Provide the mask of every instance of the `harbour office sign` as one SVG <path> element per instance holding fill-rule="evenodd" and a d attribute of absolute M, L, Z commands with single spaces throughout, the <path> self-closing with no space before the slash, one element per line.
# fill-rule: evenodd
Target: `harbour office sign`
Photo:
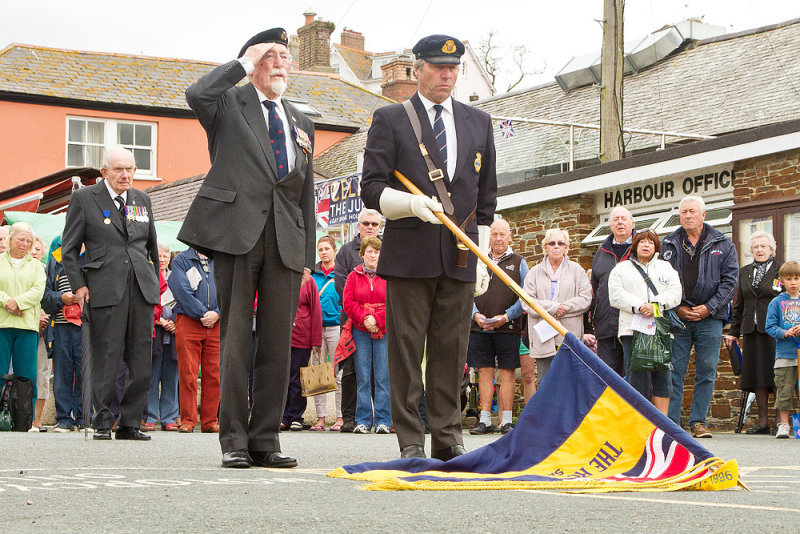
<path fill-rule="evenodd" d="M 725 198 L 732 195 L 735 174 L 733 168 L 733 162 L 725 165 L 712 167 L 650 180 L 644 183 L 627 184 L 623 186 L 602 191 L 597 196 L 597 208 L 598 213 L 610 212 L 614 207 L 623 206 L 630 209 L 646 205 L 668 204 L 677 205 L 680 199 L 686 196 L 693 195 L 703 197 L 704 200 Z"/>

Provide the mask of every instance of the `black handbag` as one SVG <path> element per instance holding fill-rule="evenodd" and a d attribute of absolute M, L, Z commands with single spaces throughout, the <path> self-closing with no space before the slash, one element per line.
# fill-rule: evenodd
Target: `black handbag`
<path fill-rule="evenodd" d="M 33 382 L 29 379 L 18 375 L 10 374 L 6 374 L 2 376 L 3 384 L 3 390 L 8 392 L 7 405 L 11 420 L 11 431 L 26 432 L 31 428 L 33 420 Z M 6 397 L 5 392 L 2 396 L 4 402 Z"/>
<path fill-rule="evenodd" d="M 13 382 L 4 380 L 2 386 L 0 389 L 0 431 L 10 431 L 12 427 L 12 420 L 9 405 L 9 399 Z"/>
<path fill-rule="evenodd" d="M 630 368 L 636 371 L 673 371 L 671 360 L 671 336 L 670 331 L 671 325 L 670 310 L 666 316 L 655 317 L 655 332 L 651 335 L 636 331 L 633 332 Z M 634 262 L 630 260 L 642 277 L 653 294 L 658 295 L 657 289 L 642 268 Z"/>

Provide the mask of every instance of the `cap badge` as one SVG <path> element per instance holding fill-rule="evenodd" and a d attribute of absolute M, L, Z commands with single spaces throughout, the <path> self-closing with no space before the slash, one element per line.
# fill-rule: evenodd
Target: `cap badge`
<path fill-rule="evenodd" d="M 441 51 L 444 53 L 449 54 L 456 52 L 457 48 L 453 40 L 447 40 L 442 47 Z"/>
<path fill-rule="evenodd" d="M 285 31 L 282 31 L 280 36 L 281 40 L 285 41 L 287 39 L 287 35 Z"/>

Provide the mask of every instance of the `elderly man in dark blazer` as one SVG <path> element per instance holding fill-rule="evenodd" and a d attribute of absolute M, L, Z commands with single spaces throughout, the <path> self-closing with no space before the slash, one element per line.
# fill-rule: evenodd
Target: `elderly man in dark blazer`
<path fill-rule="evenodd" d="M 314 136 L 313 123 L 281 96 L 287 85 L 287 74 L 291 61 L 285 29 L 275 28 L 256 34 L 240 49 L 239 58 L 217 67 L 186 90 L 186 98 L 208 136 L 212 165 L 190 208 L 179 235 L 179 239 L 214 259 L 216 284 L 221 315 L 220 397 L 220 440 L 224 467 L 295 467 L 298 461 L 282 454 L 278 436 L 289 377 L 291 328 L 297 306 L 302 276 L 313 269 L 315 257 L 315 225 L 312 159 Z M 254 364 L 252 413 L 248 412 L 248 378 L 251 356 L 253 303 L 258 294 L 256 321 L 257 346 Z M 240 87 L 236 84 L 247 75 L 251 83 Z"/>
<path fill-rule="evenodd" d="M 367 139 L 362 180 L 362 199 L 367 207 L 380 210 L 387 219 L 378 273 L 387 280 L 387 339 L 391 384 L 392 412 L 402 458 L 424 457 L 424 427 L 417 407 L 422 386 L 421 363 L 424 352 L 427 356 L 425 390 L 432 456 L 444 461 L 465 453 L 462 437 L 459 391 L 466 361 L 474 283 L 479 280 L 485 292 L 486 267 L 473 256 L 458 261 L 459 251 L 453 236 L 433 214 L 442 210 L 464 227 L 468 236 L 488 251 L 488 238 L 496 204 L 495 150 L 490 115 L 451 99 L 464 46 L 458 39 L 440 34 L 422 38 L 413 48 L 418 91 L 406 105 L 398 104 L 376 109 Z M 393 175 L 397 169 L 421 188 L 426 196 L 412 196 Z M 427 164 L 417 140 L 414 123 L 419 122 L 420 137 L 433 161 Z"/>
<path fill-rule="evenodd" d="M 141 432 L 139 428 L 150 385 L 154 306 L 160 302 L 159 264 L 156 233 L 149 195 L 131 187 L 136 169 L 133 153 L 121 147 L 113 147 L 106 152 L 101 170 L 104 181 L 72 193 L 67 213 L 62 245 L 62 263 L 80 305 L 90 307 L 91 335 L 91 382 L 94 411 L 94 439 L 110 440 L 114 417 L 110 409 L 115 393 L 115 382 L 121 356 L 127 368 L 127 377 L 120 405 L 120 417 L 115 439 L 149 440 L 150 436 Z M 82 268 L 79 261 L 82 245 L 85 246 L 86 262 Z"/>

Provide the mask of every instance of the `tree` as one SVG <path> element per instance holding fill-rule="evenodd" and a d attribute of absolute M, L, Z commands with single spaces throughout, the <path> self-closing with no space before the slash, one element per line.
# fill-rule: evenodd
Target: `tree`
<path fill-rule="evenodd" d="M 527 76 L 541 73 L 544 69 L 544 64 L 539 68 L 531 67 L 529 63 L 530 52 L 526 44 L 516 44 L 511 47 L 510 60 L 513 66 L 505 69 L 504 48 L 497 37 L 497 30 L 490 30 L 486 38 L 479 43 L 478 50 L 478 59 L 486 72 L 495 89 L 499 83 L 506 82 L 507 86 L 505 90 L 507 92 L 512 90 L 523 82 Z"/>

